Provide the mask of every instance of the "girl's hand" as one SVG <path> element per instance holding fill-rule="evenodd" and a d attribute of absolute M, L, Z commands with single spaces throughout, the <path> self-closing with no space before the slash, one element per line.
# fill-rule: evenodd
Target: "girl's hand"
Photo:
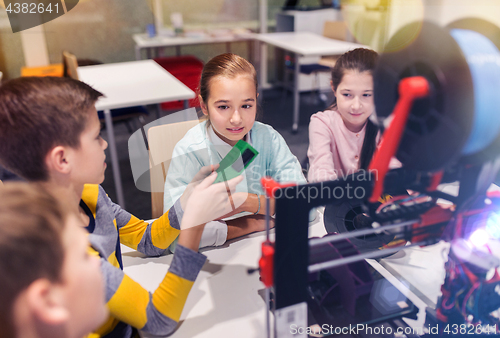
<path fill-rule="evenodd" d="M 180 201 L 182 209 L 185 210 L 187 201 L 195 188 L 208 176 L 213 172 L 218 169 L 219 165 L 220 164 L 216 164 L 216 165 L 203 166 L 188 185 L 182 196 L 180 197 Z"/>
<path fill-rule="evenodd" d="M 266 199 L 265 195 L 250 194 L 243 192 L 238 192 L 233 195 L 234 198 L 240 199 L 246 197 L 245 202 L 241 206 L 230 212 L 220 217 L 219 219 L 223 219 L 242 212 L 248 212 L 259 215 L 265 215 L 267 210 L 266 209 Z M 275 211 L 275 199 L 271 197 L 270 202 L 270 215 L 274 215 Z M 260 208 L 258 207 L 260 202 Z"/>
<path fill-rule="evenodd" d="M 227 221 L 228 229 L 227 239 L 229 240 L 235 238 L 255 232 L 265 230 L 265 217 L 261 215 L 250 215 L 246 216 Z M 275 222 L 272 217 L 270 220 L 270 228 L 274 228 Z"/>
<path fill-rule="evenodd" d="M 186 203 L 185 210 L 181 225 L 181 231 L 194 226 L 203 224 L 216 219 L 234 210 L 242 205 L 246 199 L 246 194 L 233 194 L 237 184 L 244 180 L 242 175 L 228 181 L 213 184 L 218 174 L 214 172 L 206 178 L 200 183 L 193 188 L 189 198 Z"/>

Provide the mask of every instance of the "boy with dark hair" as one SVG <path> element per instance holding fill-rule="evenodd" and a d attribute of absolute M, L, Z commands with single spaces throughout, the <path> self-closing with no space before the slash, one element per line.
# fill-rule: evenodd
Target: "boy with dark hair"
<path fill-rule="evenodd" d="M 94 103 L 102 94 L 82 82 L 66 78 L 19 78 L 4 83 L 0 88 L 0 163 L 10 170 L 28 180 L 38 182 L 60 199 L 68 202 L 82 220 L 90 234 L 89 241 L 101 258 L 101 268 L 105 281 L 105 298 L 111 315 L 108 321 L 96 332 L 97 336 L 114 337 L 132 337 L 133 327 L 152 334 L 163 335 L 170 333 L 176 327 L 188 294 L 198 273 L 207 257 L 197 252 L 204 223 L 232 211 L 225 184 L 212 184 L 217 176 L 213 174 L 203 180 L 211 172 L 210 168 L 203 168 L 174 206 L 161 217 L 150 224 L 138 219 L 113 203 L 99 185 L 104 179 L 106 142 L 100 137 L 100 125 Z M 120 242 L 149 256 L 162 255 L 179 234 L 179 244 L 168 273 L 156 291 L 151 295 L 143 288 L 123 273 L 120 249 Z M 228 182 L 231 191 L 241 181 L 239 177 Z M 241 201 L 232 201 L 237 207 Z"/>
<path fill-rule="evenodd" d="M 12 182 L 0 187 L 0 265 L 0 337 L 63 338 L 80 338 L 103 323 L 107 315 L 104 299 L 104 289 L 99 259 L 89 254 L 87 237 L 76 215 L 65 211 L 57 200 L 39 187 L 28 183 Z"/>

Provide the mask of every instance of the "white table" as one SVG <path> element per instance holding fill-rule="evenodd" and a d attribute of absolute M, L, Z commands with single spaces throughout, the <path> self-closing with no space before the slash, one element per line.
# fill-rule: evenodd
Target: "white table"
<path fill-rule="evenodd" d="M 261 244 L 265 239 L 265 232 L 247 235 L 240 239 L 230 241 L 222 247 L 202 250 L 208 259 L 194 284 L 183 311 L 179 328 L 171 337 L 213 338 L 228 337 L 251 338 L 266 337 L 266 307 L 263 299 L 264 285 L 260 282 L 258 273 L 248 274 L 247 269 L 257 267 L 261 252 Z M 421 250 L 435 250 L 431 249 L 407 248 L 395 257 L 390 257 L 378 262 L 374 260 L 366 260 L 378 271 L 392 283 L 420 309 L 417 321 L 407 320 L 414 327 L 420 327 L 424 324 L 426 300 L 419 300 L 420 293 L 414 293 L 415 288 L 407 284 L 409 279 L 421 289 L 420 281 L 427 279 L 432 272 L 420 267 L 408 270 L 402 280 L 399 274 L 395 277 L 387 270 L 384 261 L 390 260 L 391 264 L 398 260 L 421 261 Z M 148 290 L 154 292 L 166 274 L 173 257 L 169 255 L 157 258 L 146 258 L 141 254 L 122 245 L 124 271 Z M 309 225 L 309 237 L 320 237 L 326 234 L 323 222 L 323 215 L 319 214 L 317 219 Z M 436 297 L 441 284 L 436 284 L 428 291 Z M 270 238 L 274 240 L 273 230 Z M 142 337 L 152 337 L 147 334 Z M 271 326 L 274 318 L 271 317 Z"/>
<path fill-rule="evenodd" d="M 278 47 L 290 52 L 294 53 L 295 64 L 294 73 L 294 91 L 293 114 L 293 132 L 298 131 L 299 115 L 299 97 L 298 76 L 300 73 L 300 65 L 298 61 L 298 57 L 303 56 L 316 56 L 339 55 L 353 49 L 365 46 L 355 43 L 331 39 L 309 32 L 284 32 L 282 33 L 275 33 L 255 34 L 255 39 L 261 42 Z M 261 65 L 267 60 L 261 60 Z"/>
<path fill-rule="evenodd" d="M 77 69 L 80 80 L 88 84 L 105 95 L 96 102 L 96 110 L 104 110 L 105 122 L 108 134 L 110 152 L 118 205 L 125 207 L 121 178 L 111 115 L 111 109 L 123 108 L 141 105 L 155 104 L 168 101 L 184 100 L 187 108 L 187 101 L 195 96 L 194 92 L 152 60 L 137 61 L 81 67 Z"/>
<path fill-rule="evenodd" d="M 229 244 L 226 248 L 211 249 L 204 252 L 208 259 L 194 284 L 186 302 L 181 318 L 181 324 L 178 329 L 171 337 L 188 337 L 192 338 L 209 337 L 265 337 L 265 303 L 257 292 L 265 287 L 259 280 L 259 273 L 247 275 L 247 269 L 257 267 L 257 263 L 260 256 L 260 243 L 266 238 L 261 233 Z M 157 258 L 144 258 L 136 252 L 122 254 L 125 272 L 149 291 L 153 293 L 164 277 L 172 260 L 173 254 Z M 142 337 L 150 337 L 148 334 Z"/>
<path fill-rule="evenodd" d="M 224 246 L 217 248 L 212 248 L 201 250 L 208 258 L 202 270 L 198 276 L 189 295 L 181 317 L 181 325 L 171 337 L 210 338 L 230 337 L 247 338 L 266 337 L 266 307 L 263 298 L 264 285 L 259 281 L 259 273 L 248 274 L 247 269 L 257 267 L 261 252 L 261 244 L 265 239 L 265 232 L 260 232 L 227 242 Z M 164 277 L 172 260 L 173 254 L 157 258 L 146 258 L 142 255 L 122 245 L 124 271 L 148 290 L 152 292 L 156 289 Z M 326 233 L 320 215 L 318 220 L 312 223 L 309 229 L 310 236 L 322 236 Z M 270 238 L 274 240 L 274 230 Z"/>
<path fill-rule="evenodd" d="M 156 49 L 168 47 L 176 47 L 176 54 L 180 56 L 180 47 L 182 46 L 203 44 L 226 43 L 227 51 L 230 52 L 230 44 L 234 42 L 253 42 L 254 33 L 249 33 L 248 34 L 236 35 L 226 35 L 218 37 L 214 37 L 207 34 L 202 36 L 196 37 L 170 36 L 164 36 L 158 35 L 153 37 L 149 37 L 148 34 L 134 34 L 132 37 L 135 43 L 135 52 L 136 60 L 141 60 L 141 51 L 144 49 L 148 51 L 148 57 L 149 59 L 151 49 Z"/>

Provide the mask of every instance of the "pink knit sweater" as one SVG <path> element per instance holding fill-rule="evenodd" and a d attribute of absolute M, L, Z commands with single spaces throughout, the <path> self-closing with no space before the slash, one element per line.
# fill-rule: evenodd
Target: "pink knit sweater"
<path fill-rule="evenodd" d="M 312 115 L 309 126 L 309 146 L 307 154 L 309 158 L 309 163 L 308 178 L 309 182 L 317 182 L 321 181 L 334 180 L 340 177 L 348 175 L 358 171 L 360 156 L 366 129 L 366 125 L 357 133 L 351 132 L 345 125 L 339 113 L 333 110 L 328 110 Z M 390 164 L 390 168 L 400 167 L 401 165 L 397 159 L 393 158 Z M 377 145 L 380 140 L 380 133 L 377 137 Z"/>

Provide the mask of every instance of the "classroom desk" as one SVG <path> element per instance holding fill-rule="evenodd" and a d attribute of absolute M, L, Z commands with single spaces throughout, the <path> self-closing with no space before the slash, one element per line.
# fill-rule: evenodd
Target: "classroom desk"
<path fill-rule="evenodd" d="M 309 32 L 285 32 L 281 33 L 275 33 L 255 34 L 255 39 L 259 41 L 285 50 L 293 53 L 295 61 L 301 56 L 316 56 L 339 55 L 353 49 L 366 46 L 355 43 L 331 39 Z M 299 62 L 295 62 L 294 75 L 294 91 L 293 114 L 293 124 L 292 131 L 297 133 L 299 121 L 299 96 L 298 75 L 300 72 L 300 66 Z M 261 60 L 261 65 L 267 60 Z"/>
<path fill-rule="evenodd" d="M 230 52 L 230 44 L 234 42 L 247 42 L 250 44 L 253 40 L 254 33 L 250 33 L 242 35 L 227 35 L 219 37 L 215 37 L 208 35 L 196 37 L 192 37 L 174 36 L 175 37 L 157 35 L 153 37 L 149 37 L 148 34 L 134 34 L 132 37 L 135 43 L 135 52 L 136 60 L 141 60 L 141 52 L 144 48 L 148 54 L 149 59 L 151 56 L 151 50 L 154 49 L 159 50 L 160 48 L 171 47 L 176 47 L 176 55 L 180 55 L 180 49 L 182 46 L 203 44 L 225 43 L 227 52 Z M 249 54 L 251 54 L 251 48 L 249 44 Z"/>
<path fill-rule="evenodd" d="M 184 100 L 187 108 L 187 101 L 195 96 L 194 92 L 152 60 L 137 61 L 81 67 L 77 69 L 80 80 L 88 84 L 105 95 L 96 102 L 96 110 L 104 110 L 113 173 L 117 196 L 117 202 L 123 209 L 125 206 L 121 178 L 111 115 L 111 109 L 130 107 L 171 101 Z"/>
<path fill-rule="evenodd" d="M 263 298 L 264 285 L 259 281 L 259 273 L 248 274 L 247 269 L 257 267 L 261 252 L 261 244 L 265 239 L 265 231 L 245 236 L 239 239 L 229 241 L 221 247 L 201 250 L 208 258 L 193 286 L 181 317 L 181 323 L 177 331 L 169 337 L 212 338 L 230 337 L 247 338 L 266 338 L 266 307 Z M 152 292 L 156 289 L 164 277 L 172 260 L 173 256 L 169 255 L 157 258 L 146 258 L 141 254 L 122 245 L 122 252 L 124 271 L 148 290 Z M 321 215 L 316 221 L 311 223 L 310 230 L 310 236 L 322 236 L 326 233 L 323 225 Z M 272 229 L 271 238 L 274 239 L 274 233 Z M 142 337 L 152 337 L 147 334 Z"/>
<path fill-rule="evenodd" d="M 179 327 L 171 337 L 213 338 L 228 337 L 249 338 L 266 337 L 266 310 L 263 293 L 264 287 L 259 280 L 259 273 L 248 274 L 247 269 L 257 267 L 261 252 L 261 244 L 265 239 L 265 232 L 260 232 L 230 241 L 221 247 L 201 250 L 208 258 L 193 286 L 186 303 Z M 418 298 L 410 285 L 405 281 L 409 280 L 417 284 L 429 278 L 429 270 L 420 267 L 408 271 L 403 280 L 392 275 L 384 266 L 384 261 L 398 259 L 420 261 L 422 250 L 435 250 L 429 246 L 430 249 L 408 248 L 398 253 L 396 257 L 378 260 L 366 260 L 414 303 L 420 310 L 417 321 L 407 320 L 412 327 L 420 327 L 424 324 L 426 303 Z M 164 277 L 172 260 L 172 255 L 155 258 L 146 258 L 141 254 L 122 245 L 124 271 L 151 292 L 155 290 Z M 309 237 L 320 237 L 326 234 L 323 222 L 323 215 L 319 213 L 317 219 L 309 225 Z M 430 292 L 436 296 L 441 284 L 432 285 Z M 274 239 L 273 230 L 270 238 Z M 274 319 L 271 315 L 271 326 Z M 148 338 L 153 336 L 142 334 Z"/>

